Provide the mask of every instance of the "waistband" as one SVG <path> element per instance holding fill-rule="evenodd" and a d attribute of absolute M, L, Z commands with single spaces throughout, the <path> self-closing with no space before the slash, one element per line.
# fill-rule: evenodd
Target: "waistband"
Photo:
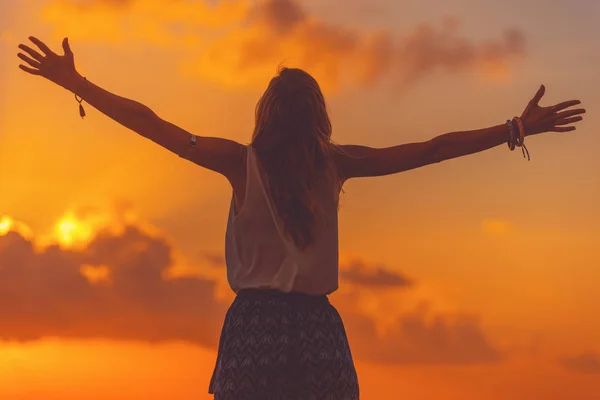
<path fill-rule="evenodd" d="M 285 301 L 287 300 L 291 301 L 306 302 L 324 303 L 328 304 L 329 300 L 327 295 L 314 295 L 298 292 L 285 292 L 275 289 L 266 288 L 262 289 L 254 288 L 250 288 L 246 289 L 242 289 L 236 294 L 236 299 L 249 300 L 264 300 L 277 299 Z"/>

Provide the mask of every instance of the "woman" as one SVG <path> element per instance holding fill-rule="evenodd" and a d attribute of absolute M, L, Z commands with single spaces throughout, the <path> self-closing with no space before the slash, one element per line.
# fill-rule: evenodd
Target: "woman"
<path fill-rule="evenodd" d="M 180 156 L 222 175 L 230 182 L 233 192 L 226 235 L 226 260 L 228 281 L 237 295 L 227 313 L 221 335 L 217 360 L 209 389 L 216 399 L 357 399 L 359 395 L 358 381 L 342 320 L 326 296 L 338 288 L 338 252 L 337 219 L 338 198 L 344 182 L 351 178 L 387 175 L 478 152 L 506 143 L 511 151 L 521 146 L 525 155 L 525 137 L 544 132 L 567 132 L 576 129 L 570 124 L 582 120 L 583 109 L 568 109 L 581 101 L 566 101 L 550 107 L 542 107 L 538 104 L 545 91 L 542 85 L 521 115 L 491 128 L 445 134 L 424 142 L 406 144 L 385 148 L 373 148 L 357 145 L 335 145 L 331 139 L 332 130 L 324 99 L 317 82 L 303 70 L 283 68 L 271 81 L 256 108 L 256 123 L 251 143 L 246 146 L 227 139 L 196 136 L 162 119 L 146 106 L 110 93 L 90 82 L 76 71 L 72 52 L 67 39 L 63 40 L 64 55 L 57 55 L 38 39 L 29 37 L 40 51 L 21 44 L 19 57 L 29 65 L 19 65 L 25 72 L 42 76 L 72 92 L 79 103 L 81 116 L 85 115 L 81 102 L 85 101 L 112 119 Z"/>

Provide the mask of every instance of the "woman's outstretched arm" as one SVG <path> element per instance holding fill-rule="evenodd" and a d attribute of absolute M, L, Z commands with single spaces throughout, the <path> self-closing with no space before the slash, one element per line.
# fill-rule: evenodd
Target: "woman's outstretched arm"
<path fill-rule="evenodd" d="M 409 143 L 383 148 L 375 148 L 358 145 L 341 145 L 343 152 L 338 157 L 344 179 L 389 175 L 417 168 L 450 159 L 482 151 L 506 143 L 509 135 L 509 127 L 505 124 L 478 130 L 454 132 L 445 134 L 424 142 Z"/>
<path fill-rule="evenodd" d="M 100 87 L 81 76 L 75 69 L 73 53 L 66 38 L 63 41 L 64 56 L 57 55 L 42 42 L 34 37 L 29 37 L 42 53 L 22 44 L 18 47 L 28 54 L 18 53 L 19 57 L 30 66 L 20 65 L 19 67 L 30 74 L 42 76 L 77 95 L 98 110 L 120 124 L 151 140 L 174 153 L 190 160 L 199 165 L 217 172 L 227 177 L 230 181 L 238 176 L 244 165 L 244 147 L 235 141 L 219 138 L 195 136 L 169 122 L 162 119 L 148 107 L 140 103 L 114 94 Z M 190 146 L 190 138 L 195 139 L 195 146 Z"/>
<path fill-rule="evenodd" d="M 338 162 L 344 180 L 356 177 L 364 177 L 388 175 L 479 152 L 501 145 L 506 145 L 510 133 L 509 126 L 505 123 L 484 129 L 447 133 L 424 142 L 404 144 L 385 148 L 374 148 L 357 145 L 341 145 L 342 152 L 338 155 Z M 566 101 L 549 107 L 542 107 L 538 104 L 546 89 L 542 85 L 536 94 L 528 104 L 521 116 L 525 129 L 525 137 L 545 132 L 568 132 L 576 129 L 571 124 L 582 120 L 581 114 L 585 113 L 585 109 L 565 109 L 581 103 L 579 100 Z"/>

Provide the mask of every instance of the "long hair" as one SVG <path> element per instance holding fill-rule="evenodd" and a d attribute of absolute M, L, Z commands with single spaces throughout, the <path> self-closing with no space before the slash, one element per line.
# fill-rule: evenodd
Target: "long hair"
<path fill-rule="evenodd" d="M 339 193 L 339 177 L 332 155 L 338 148 L 331 139 L 332 129 L 324 97 L 316 80 L 306 72 L 300 69 L 282 67 L 271 81 L 256 107 L 255 117 L 256 121 L 251 144 L 255 151 L 265 179 L 265 185 L 285 233 L 301 249 L 308 247 L 314 239 L 316 226 L 321 221 L 322 209 L 316 198 L 317 188 L 327 185 L 336 197 Z"/>

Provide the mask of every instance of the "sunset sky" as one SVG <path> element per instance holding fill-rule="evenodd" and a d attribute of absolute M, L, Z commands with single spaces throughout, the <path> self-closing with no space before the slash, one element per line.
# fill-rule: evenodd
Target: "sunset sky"
<path fill-rule="evenodd" d="M 340 290 L 330 298 L 343 317 L 358 369 L 362 399 L 532 400 L 597 399 L 600 395 L 600 172 L 600 4 L 597 0 L 260 0 L 6 0 L 0 6 L 0 400 L 53 400 L 206 399 L 221 323 L 233 295 L 225 282 L 224 235 L 231 188 L 218 174 L 197 167 L 127 130 L 87 105 L 87 117 L 82 121 L 72 94 L 50 82 L 20 71 L 17 45 L 33 34 L 58 52 L 62 38 L 68 35 L 78 71 L 96 84 L 116 94 L 142 102 L 164 118 L 198 135 L 225 137 L 248 144 L 252 132 L 255 103 L 280 63 L 304 68 L 318 78 L 328 100 L 336 142 L 381 147 L 428 139 L 443 133 L 494 126 L 520 113 L 542 83 L 547 87 L 541 106 L 578 98 L 588 111 L 575 132 L 544 134 L 527 139 L 531 162 L 505 146 L 393 176 L 348 181 L 340 210 Z"/>

